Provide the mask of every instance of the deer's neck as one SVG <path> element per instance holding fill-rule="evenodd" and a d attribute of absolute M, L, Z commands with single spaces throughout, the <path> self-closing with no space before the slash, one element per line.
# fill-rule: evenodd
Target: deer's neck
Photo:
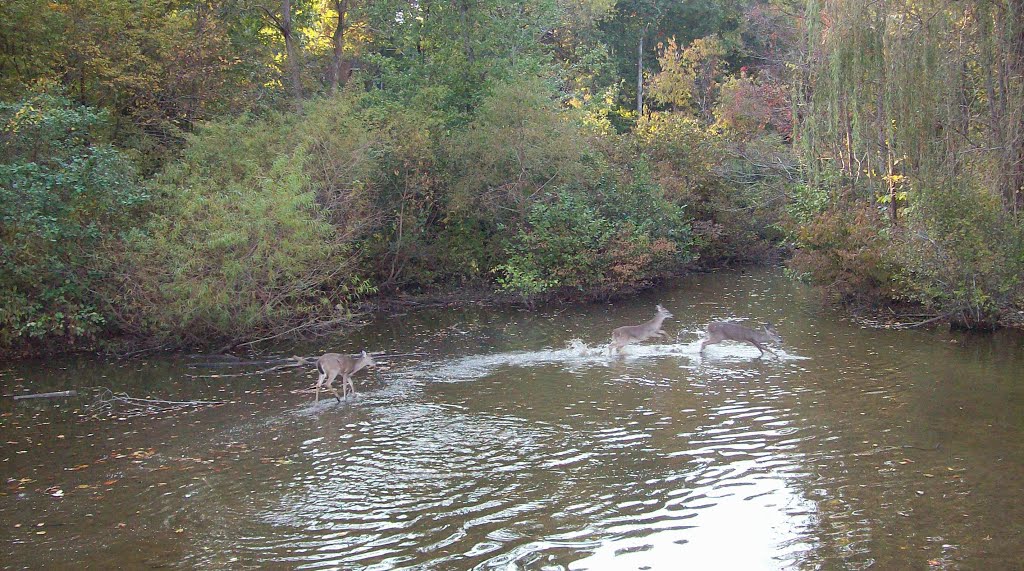
<path fill-rule="evenodd" d="M 666 316 L 658 315 L 648 322 L 648 326 L 654 329 L 660 329 L 663 322 L 666 318 Z"/>

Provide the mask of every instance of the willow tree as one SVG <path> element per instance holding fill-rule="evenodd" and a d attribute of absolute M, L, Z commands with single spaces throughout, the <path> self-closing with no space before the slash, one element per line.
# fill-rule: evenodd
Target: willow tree
<path fill-rule="evenodd" d="M 900 202 L 912 199 L 912 186 L 944 184 L 983 184 L 987 190 L 1000 197 L 1006 209 L 1016 214 L 1024 203 L 1020 190 L 1024 182 L 1024 7 L 1012 0 L 985 0 L 969 3 L 940 0 L 881 0 L 869 3 L 856 0 L 810 0 L 806 9 L 809 34 L 805 107 L 802 111 L 801 134 L 809 161 L 818 167 L 828 163 L 848 178 L 861 198 L 873 197 L 890 204 L 889 215 L 896 222 Z"/>
<path fill-rule="evenodd" d="M 808 38 L 805 74 L 799 90 L 800 142 L 816 182 L 839 181 L 831 190 L 837 209 L 828 216 L 844 225 L 839 233 L 826 229 L 820 236 L 852 236 L 869 224 L 876 226 L 878 261 L 853 269 L 852 273 L 890 275 L 884 281 L 895 285 L 896 297 L 916 299 L 951 315 L 954 320 L 971 327 L 993 325 L 1001 315 L 1024 305 L 1024 226 L 1021 219 L 1024 179 L 1024 9 L 1018 0 L 979 0 L 971 3 L 948 0 L 809 0 L 806 15 Z M 835 253 L 864 251 L 861 245 L 834 246 L 827 240 L 817 245 L 834 260 L 844 257 Z M 884 206 L 890 228 L 882 232 L 885 221 L 864 222 Z M 877 272 L 886 263 L 892 272 Z"/>

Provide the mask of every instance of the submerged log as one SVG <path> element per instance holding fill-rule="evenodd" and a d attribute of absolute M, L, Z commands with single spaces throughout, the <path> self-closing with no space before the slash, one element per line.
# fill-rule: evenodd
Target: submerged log
<path fill-rule="evenodd" d="M 65 390 L 67 391 L 62 391 L 42 393 L 23 395 L 18 395 L 13 397 L 14 401 L 20 400 L 46 398 L 56 398 L 73 397 L 77 396 L 77 391 L 73 390 Z"/>

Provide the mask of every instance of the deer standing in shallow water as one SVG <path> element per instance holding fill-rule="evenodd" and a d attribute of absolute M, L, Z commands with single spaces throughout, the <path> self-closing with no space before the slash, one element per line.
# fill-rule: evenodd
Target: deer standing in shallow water
<path fill-rule="evenodd" d="M 326 353 L 317 360 L 317 367 L 319 374 L 316 390 L 316 402 L 318 402 L 321 389 L 323 386 L 332 391 L 339 404 L 341 399 L 332 384 L 339 373 L 342 377 L 343 396 L 347 397 L 348 393 L 355 395 L 354 387 L 351 376 L 365 367 L 376 365 L 372 357 L 364 351 L 356 357 L 334 353 Z"/>
<path fill-rule="evenodd" d="M 703 356 L 706 346 L 719 343 L 723 341 L 728 340 L 750 343 L 757 347 L 761 352 L 758 358 L 762 358 L 765 352 L 778 356 L 763 345 L 772 342 L 782 344 L 782 339 L 771 323 L 765 323 L 762 330 L 755 330 L 733 322 L 712 322 L 707 327 L 708 337 L 701 344 L 700 352 Z"/>
<path fill-rule="evenodd" d="M 660 305 L 656 305 L 657 314 L 650 320 L 640 325 L 630 326 L 624 326 L 614 329 L 612 333 L 612 338 L 609 348 L 609 355 L 614 351 L 621 352 L 622 348 L 631 343 L 645 340 L 651 337 L 658 336 L 669 338 L 668 334 L 661 329 L 663 321 L 667 318 L 672 317 L 671 313 Z"/>

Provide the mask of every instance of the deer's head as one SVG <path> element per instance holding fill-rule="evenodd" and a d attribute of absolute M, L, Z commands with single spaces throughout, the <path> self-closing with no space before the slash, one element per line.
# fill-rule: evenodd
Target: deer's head
<path fill-rule="evenodd" d="M 776 343 L 781 344 L 782 340 L 781 336 L 774 327 L 771 323 L 764 323 L 764 329 L 765 333 Z"/>

